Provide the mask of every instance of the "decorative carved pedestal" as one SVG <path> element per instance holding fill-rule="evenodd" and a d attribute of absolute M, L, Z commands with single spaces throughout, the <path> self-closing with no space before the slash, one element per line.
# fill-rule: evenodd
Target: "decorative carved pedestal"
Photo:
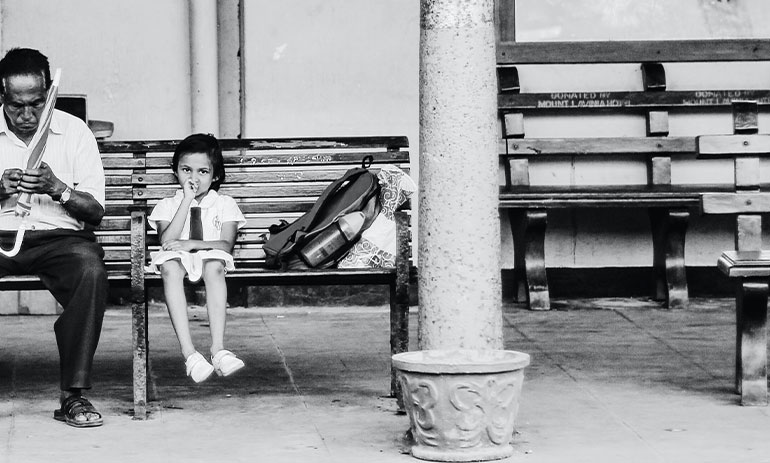
<path fill-rule="evenodd" d="M 396 368 L 404 405 L 410 420 L 414 444 L 411 449 L 412 455 L 417 458 L 436 461 L 482 461 L 500 459 L 511 456 L 513 452 L 510 442 L 513 436 L 514 424 L 523 383 L 523 369 L 531 363 L 529 355 L 521 352 L 498 350 L 426 350 L 396 354 L 392 358 Z"/>

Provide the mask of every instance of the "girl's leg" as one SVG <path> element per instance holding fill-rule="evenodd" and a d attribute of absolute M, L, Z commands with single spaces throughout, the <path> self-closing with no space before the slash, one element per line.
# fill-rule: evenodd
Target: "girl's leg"
<path fill-rule="evenodd" d="M 211 354 L 212 356 L 224 348 L 224 338 L 226 319 L 227 288 L 226 286 L 224 265 L 222 261 L 216 260 L 208 260 L 204 262 L 203 275 L 202 274 L 206 289 L 206 299 L 210 329 L 212 341 L 211 348 Z"/>
<path fill-rule="evenodd" d="M 186 299 L 184 291 L 184 278 L 187 272 L 178 260 L 170 260 L 165 262 L 161 266 L 161 273 L 163 281 L 164 293 L 167 307 L 173 327 L 179 341 L 182 353 L 185 359 L 196 352 L 190 333 Z"/>

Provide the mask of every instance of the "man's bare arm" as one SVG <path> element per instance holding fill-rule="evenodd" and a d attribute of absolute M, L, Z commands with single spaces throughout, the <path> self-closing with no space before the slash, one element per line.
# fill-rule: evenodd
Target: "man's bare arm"
<path fill-rule="evenodd" d="M 27 169 L 22 176 L 17 191 L 38 194 L 47 194 L 57 202 L 68 186 L 57 177 L 46 163 L 42 163 L 39 169 Z M 95 226 L 99 224 L 104 214 L 104 209 L 91 194 L 72 189 L 71 198 L 62 205 L 72 217 Z"/>

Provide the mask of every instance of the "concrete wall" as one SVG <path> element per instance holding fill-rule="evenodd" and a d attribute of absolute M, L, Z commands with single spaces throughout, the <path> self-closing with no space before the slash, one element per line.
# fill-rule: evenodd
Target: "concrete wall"
<path fill-rule="evenodd" d="M 244 82 L 246 102 L 245 121 L 245 136 L 350 135 L 408 135 L 415 154 L 418 140 L 418 84 L 419 2 L 412 0 L 312 0 L 292 1 L 250 0 L 244 3 Z"/>

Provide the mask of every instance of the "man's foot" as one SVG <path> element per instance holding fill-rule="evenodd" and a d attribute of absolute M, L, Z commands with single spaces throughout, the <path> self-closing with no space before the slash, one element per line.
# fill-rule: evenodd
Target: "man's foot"
<path fill-rule="evenodd" d="M 88 400 L 81 396 L 72 395 L 64 399 L 61 404 L 61 408 L 54 411 L 54 419 L 58 421 L 62 421 L 71 426 L 80 428 L 89 427 L 97 427 L 103 425 L 103 420 L 102 416 Z"/>

